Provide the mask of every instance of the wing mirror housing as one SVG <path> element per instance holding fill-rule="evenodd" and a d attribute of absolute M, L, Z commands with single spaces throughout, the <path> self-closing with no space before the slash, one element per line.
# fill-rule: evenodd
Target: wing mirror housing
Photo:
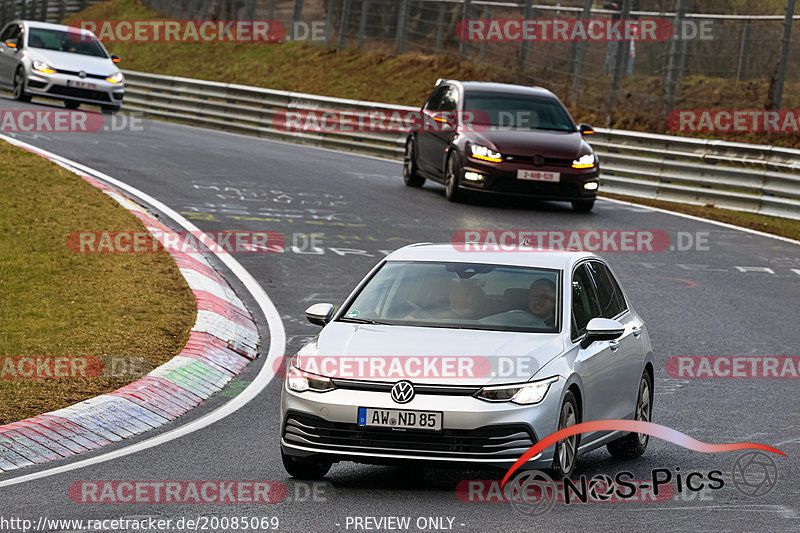
<path fill-rule="evenodd" d="M 307 320 L 314 325 L 323 326 L 330 322 L 334 314 L 334 305 L 327 303 L 317 303 L 307 308 L 305 312 Z"/>
<path fill-rule="evenodd" d="M 116 64 L 121 63 L 121 61 L 122 61 L 120 57 L 116 55 L 111 55 L 111 58 L 112 62 Z"/>
<path fill-rule="evenodd" d="M 587 135 L 591 135 L 595 134 L 595 131 L 593 127 L 587 124 L 583 123 L 579 125 L 579 130 L 581 134 L 585 136 Z"/>
<path fill-rule="evenodd" d="M 19 41 L 16 39 L 12 39 L 10 40 L 6 40 L 4 44 L 8 48 L 14 49 L 18 49 L 19 45 Z"/>
<path fill-rule="evenodd" d="M 617 339 L 623 335 L 625 328 L 621 323 L 615 320 L 603 318 L 592 318 L 587 325 L 587 332 L 586 337 L 581 345 L 584 349 L 594 342 L 608 340 L 608 341 Z"/>

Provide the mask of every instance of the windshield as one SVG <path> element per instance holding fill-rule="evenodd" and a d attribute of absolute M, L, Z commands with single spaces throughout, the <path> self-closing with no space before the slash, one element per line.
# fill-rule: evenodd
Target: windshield
<path fill-rule="evenodd" d="M 369 281 L 346 309 L 340 321 L 351 322 L 528 332 L 555 333 L 560 331 L 560 271 L 545 269 L 479 264 L 440 262 L 388 262 Z"/>
<path fill-rule="evenodd" d="M 77 31 L 68 31 L 38 28 L 31 28 L 28 43 L 29 47 L 34 48 L 72 53 L 95 57 L 108 57 L 102 45 L 92 36 L 88 34 L 81 34 Z"/>
<path fill-rule="evenodd" d="M 500 129 L 536 129 L 569 132 L 575 132 L 576 128 L 573 121 L 560 103 L 552 98 L 540 97 L 530 97 L 515 95 L 506 95 L 498 93 L 467 93 L 465 101 L 465 109 L 476 112 L 475 122 Z"/>

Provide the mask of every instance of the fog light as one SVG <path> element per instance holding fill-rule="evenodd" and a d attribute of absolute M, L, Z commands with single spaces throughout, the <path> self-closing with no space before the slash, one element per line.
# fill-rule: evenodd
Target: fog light
<path fill-rule="evenodd" d="M 598 189 L 599 187 L 599 183 L 597 182 L 589 182 L 584 184 L 584 189 L 590 191 L 594 191 Z"/>
<path fill-rule="evenodd" d="M 466 172 L 464 176 L 465 180 L 476 182 L 480 182 L 484 181 L 484 175 L 474 172 Z"/>

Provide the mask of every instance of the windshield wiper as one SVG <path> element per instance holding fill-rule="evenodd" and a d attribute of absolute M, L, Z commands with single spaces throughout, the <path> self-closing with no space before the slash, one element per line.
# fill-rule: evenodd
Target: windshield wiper
<path fill-rule="evenodd" d="M 338 320 L 342 322 L 347 322 L 360 324 L 381 325 L 389 325 L 386 323 L 377 321 L 370 319 L 366 319 L 347 317 L 343 317 Z"/>

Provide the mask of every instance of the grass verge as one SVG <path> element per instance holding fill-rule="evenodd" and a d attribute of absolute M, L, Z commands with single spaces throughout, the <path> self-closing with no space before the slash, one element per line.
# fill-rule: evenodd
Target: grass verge
<path fill-rule="evenodd" d="M 83 254 L 69 251 L 66 238 L 74 231 L 116 230 L 145 231 L 139 220 L 106 195 L 75 175 L 38 156 L 4 143 L 0 143 L 0 179 L 4 189 L 0 199 L 0 316 L 0 424 L 9 423 L 72 404 L 114 390 L 172 358 L 183 348 L 195 319 L 196 307 L 192 293 L 168 253 L 130 254 Z M 60 360 L 70 377 L 36 378 L 35 375 L 60 374 L 52 366 Z M 106 363 L 106 374 L 96 377 L 91 363 L 99 357 Z M 88 371 L 80 371 L 89 360 Z M 34 378 L 22 376 L 33 372 Z"/>

